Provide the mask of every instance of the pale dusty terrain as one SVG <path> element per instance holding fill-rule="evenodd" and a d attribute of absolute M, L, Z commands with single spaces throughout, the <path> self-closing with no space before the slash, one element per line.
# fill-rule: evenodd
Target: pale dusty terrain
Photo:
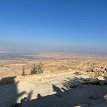
<path fill-rule="evenodd" d="M 107 67 L 107 59 L 101 58 L 86 57 L 85 59 L 84 57 L 76 58 L 65 58 L 63 55 L 63 58 L 50 58 L 39 60 L 5 60 L 1 61 L 0 66 L 0 107 L 107 107 L 107 84 L 102 83 L 107 81 L 105 76 L 107 75 L 102 75 L 97 77 L 99 83 L 100 80 L 101 84 L 97 83 L 96 84 L 86 83 L 87 78 L 96 79 L 95 74 L 94 72 L 87 72 L 87 70 L 95 69 L 99 69 L 101 67 Z M 31 70 L 34 64 L 39 64 L 41 61 L 43 65 L 44 73 L 42 74 L 30 75 Z M 25 68 L 25 76 L 22 76 L 22 70 L 24 66 Z M 46 54 L 43 55 L 46 57 Z M 10 106 L 13 105 L 15 106 Z"/>
<path fill-rule="evenodd" d="M 77 105 L 91 105 L 88 107 L 106 107 L 107 102 L 104 100 L 104 96 L 106 100 L 107 88 L 107 86 L 87 85 L 81 85 L 76 88 L 70 88 L 72 89 L 67 88 L 64 84 L 68 81 L 72 80 L 75 77 L 79 79 L 80 78 L 88 78 L 90 77 L 86 74 L 85 73 L 81 75 L 77 76 L 74 75 L 74 72 L 67 72 L 63 73 L 57 73 L 43 74 L 30 76 L 22 77 L 22 76 L 14 78 L 14 80 L 16 84 L 12 84 L 2 85 L 0 87 L 0 107 L 10 107 L 12 103 L 16 103 L 14 102 L 20 103 L 21 99 L 28 98 L 28 100 L 25 100 L 25 101 L 21 107 L 60 107 L 58 106 L 67 107 L 73 107 Z M 75 85 L 81 84 L 75 81 L 74 82 L 72 85 Z M 79 106 L 82 107 L 87 107 L 85 106 Z M 65 89 L 62 89 L 63 88 Z M 23 103 L 23 100 L 22 101 Z M 102 106 L 103 105 L 105 106 Z"/>

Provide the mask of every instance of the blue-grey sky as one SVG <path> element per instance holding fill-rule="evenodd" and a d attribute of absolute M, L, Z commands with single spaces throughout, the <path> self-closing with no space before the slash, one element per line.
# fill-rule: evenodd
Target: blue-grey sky
<path fill-rule="evenodd" d="M 95 51 L 106 51 L 107 53 L 107 0 L 0 0 L 0 50 L 3 49 L 11 50 L 28 51 L 39 51 L 44 50 L 59 51 L 63 51 L 61 50 L 68 51 L 76 50 Z"/>

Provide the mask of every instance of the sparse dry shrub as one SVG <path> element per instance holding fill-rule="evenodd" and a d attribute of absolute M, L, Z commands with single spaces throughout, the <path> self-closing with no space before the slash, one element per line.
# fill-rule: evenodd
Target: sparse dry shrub
<path fill-rule="evenodd" d="M 31 71 L 31 75 L 36 74 L 38 74 L 43 73 L 44 69 L 43 71 L 43 64 L 41 62 L 37 65 L 34 64 L 34 66 Z"/>
<path fill-rule="evenodd" d="M 25 68 L 23 66 L 22 75 L 23 76 L 27 75 L 25 73 Z"/>

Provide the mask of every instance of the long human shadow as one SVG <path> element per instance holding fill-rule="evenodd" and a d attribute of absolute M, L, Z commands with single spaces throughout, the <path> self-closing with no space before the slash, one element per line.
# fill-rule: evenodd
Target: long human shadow
<path fill-rule="evenodd" d="M 107 96 L 106 98 L 107 92 L 107 82 L 106 80 L 102 80 L 102 81 L 90 79 L 79 78 L 76 78 L 72 79 L 68 81 L 66 81 L 63 83 L 64 87 L 60 89 L 60 88 L 53 84 L 52 86 L 53 90 L 56 93 L 52 95 L 43 96 L 39 94 L 38 94 L 36 99 L 30 100 L 29 98 L 24 102 L 21 104 L 21 107 L 72 107 L 76 106 L 81 105 L 80 107 L 97 107 L 99 104 L 99 107 L 102 107 L 101 103 L 102 105 L 102 103 L 106 105 L 107 105 Z M 106 106 L 102 106 L 104 107 L 106 107 Z"/>
<path fill-rule="evenodd" d="M 35 96 L 35 99 L 31 100 L 31 97 L 33 93 L 32 91 L 27 95 L 28 96 L 24 98 L 19 102 L 21 103 L 17 103 L 17 99 L 24 94 L 26 92 L 18 93 L 17 87 L 18 81 L 16 84 L 15 79 L 17 77 L 7 77 L 2 79 L 1 78 L 0 85 L 0 107 L 73 107 L 78 105 L 82 105 L 79 107 L 85 107 L 83 106 L 90 107 L 97 107 L 98 104 L 100 106 L 98 107 L 102 107 L 101 103 L 102 105 L 102 103 L 106 105 L 107 105 L 107 80 L 97 80 L 89 79 L 79 78 L 75 78 L 70 80 L 70 79 L 63 82 L 63 87 L 61 88 L 53 84 L 52 85 L 53 90 L 54 94 L 45 96 L 42 96 L 39 92 L 37 95 L 37 99 Z M 106 106 L 102 106 L 104 107 L 106 107 Z"/>
<path fill-rule="evenodd" d="M 25 92 L 23 92 L 19 94 L 17 88 L 18 81 L 16 84 L 15 79 L 17 77 L 4 77 L 6 78 L 2 78 L 0 81 L 0 107 L 17 107 L 21 105 L 16 103 L 16 102 L 18 98 L 18 97 L 22 96 Z"/>

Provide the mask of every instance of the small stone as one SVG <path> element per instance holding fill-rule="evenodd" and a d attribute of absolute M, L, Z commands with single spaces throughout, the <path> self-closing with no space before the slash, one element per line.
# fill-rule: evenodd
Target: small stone
<path fill-rule="evenodd" d="M 107 100 L 107 95 L 106 96 L 105 94 L 104 99 Z"/>

